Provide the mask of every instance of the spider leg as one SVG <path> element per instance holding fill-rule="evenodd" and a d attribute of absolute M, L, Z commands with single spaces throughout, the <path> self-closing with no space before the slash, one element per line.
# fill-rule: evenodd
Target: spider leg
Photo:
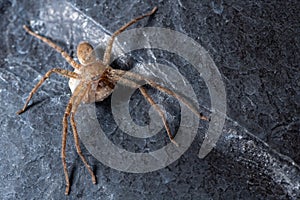
<path fill-rule="evenodd" d="M 210 119 L 197 111 L 191 103 L 190 103 L 184 98 L 183 97 L 167 88 L 160 85 L 151 80 L 140 75 L 139 74 L 128 71 L 124 72 L 123 70 L 118 70 L 115 69 L 111 70 L 111 73 L 116 74 L 120 76 L 122 76 L 122 78 L 133 79 L 134 79 L 137 81 L 144 81 L 151 86 L 169 95 L 174 97 L 180 101 L 185 105 L 196 115 L 202 120 L 209 121 Z"/>
<path fill-rule="evenodd" d="M 104 65 L 108 65 L 110 61 L 111 52 L 113 44 L 114 41 L 117 36 L 130 26 L 140 20 L 155 13 L 157 11 L 157 7 L 154 7 L 151 12 L 148 13 L 144 15 L 138 17 L 132 20 L 123 26 L 118 30 L 115 32 L 114 32 L 109 41 L 106 49 L 104 54 L 103 61 Z"/>
<path fill-rule="evenodd" d="M 166 130 L 169 138 L 171 142 L 175 144 L 177 147 L 179 146 L 174 139 L 174 137 L 171 133 L 171 131 L 168 122 L 167 122 L 165 114 L 161 109 L 154 101 L 152 98 L 142 86 L 138 84 L 131 80 L 118 77 L 116 79 L 123 85 L 125 85 L 134 88 L 138 88 L 143 96 L 149 102 L 151 106 L 153 106 L 160 116 L 162 120 Z"/>
<path fill-rule="evenodd" d="M 26 109 L 33 95 L 37 90 L 43 83 L 52 73 L 56 73 L 63 76 L 70 78 L 78 79 L 79 75 L 74 72 L 69 71 L 62 69 L 56 68 L 52 68 L 54 69 L 49 70 L 43 77 L 35 86 L 31 91 L 23 108 L 16 113 L 19 114 L 23 113 Z"/>
<path fill-rule="evenodd" d="M 31 35 L 41 40 L 45 43 L 49 45 L 49 46 L 53 48 L 62 55 L 62 56 L 73 68 L 78 69 L 80 68 L 80 64 L 79 64 L 73 60 L 73 58 L 65 51 L 59 46 L 50 40 L 32 31 L 26 26 L 24 25 L 23 27 L 26 31 L 27 32 Z"/>
<path fill-rule="evenodd" d="M 180 101 L 185 105 L 196 115 L 202 120 L 209 121 L 209 118 L 205 116 L 201 113 L 200 113 L 196 110 L 195 109 L 188 101 L 181 96 L 171 90 L 156 83 L 151 80 L 147 79 L 149 80 L 146 80 L 148 84 L 157 89 L 169 95 L 174 97 Z"/>
<path fill-rule="evenodd" d="M 67 132 L 68 126 L 68 116 L 70 116 L 70 120 L 73 131 L 76 149 L 79 155 L 87 168 L 92 177 L 92 180 L 95 185 L 96 181 L 96 178 L 90 167 L 81 152 L 77 130 L 76 125 L 74 118 L 75 113 L 82 99 L 88 90 L 89 90 L 90 86 L 84 83 L 80 83 L 76 88 L 67 106 L 63 119 L 63 130 L 62 145 L 62 149 L 61 154 L 64 171 L 66 183 L 66 186 L 65 195 L 69 194 L 70 187 L 70 183 L 68 174 L 65 151 L 66 147 Z"/>
<path fill-rule="evenodd" d="M 82 99 L 89 91 L 91 87 L 91 84 L 79 84 L 74 92 L 74 95 L 76 95 L 76 97 L 72 102 L 73 104 L 71 112 L 70 120 L 73 132 L 76 149 L 78 154 L 85 165 L 88 171 L 92 177 L 92 180 L 93 184 L 96 184 L 96 178 L 90 166 L 87 161 L 83 155 L 81 151 L 78 133 L 77 130 L 75 119 L 75 114 L 79 105 L 80 105 Z"/>
<path fill-rule="evenodd" d="M 72 110 L 73 104 L 73 103 L 79 94 L 81 90 L 81 84 L 76 88 L 70 100 L 69 101 L 64 114 L 63 119 L 63 129 L 62 142 L 62 146 L 61 155 L 64 172 L 66 182 L 66 186 L 65 195 L 68 195 L 69 193 L 70 188 L 70 184 L 67 167 L 66 160 L 66 142 L 67 138 L 68 122 L 68 117 L 69 117 Z"/>
<path fill-rule="evenodd" d="M 150 104 L 152 107 L 153 105 L 155 109 L 161 117 L 167 132 L 168 136 L 172 143 L 174 143 L 178 148 L 179 146 L 174 139 L 174 137 L 171 133 L 169 125 L 166 119 L 165 114 L 160 108 L 154 101 L 143 87 L 140 87 L 139 90 L 140 90 L 142 94 Z"/>
<path fill-rule="evenodd" d="M 63 129 L 62 140 L 62 144 L 61 155 L 64 172 L 66 182 L 66 186 L 65 195 L 68 195 L 69 193 L 70 188 L 70 184 L 67 167 L 66 160 L 66 145 L 67 135 L 68 123 L 68 119 L 67 119 L 70 114 L 70 112 L 72 107 L 71 98 L 66 108 L 65 113 L 63 119 Z"/>

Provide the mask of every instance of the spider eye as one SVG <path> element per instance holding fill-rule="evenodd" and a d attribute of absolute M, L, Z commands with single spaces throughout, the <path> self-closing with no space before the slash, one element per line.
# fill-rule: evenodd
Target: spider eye
<path fill-rule="evenodd" d="M 95 58 L 92 53 L 94 48 L 93 47 L 92 45 L 87 42 L 82 42 L 78 45 L 77 50 L 77 56 L 79 60 L 80 63 L 85 65 L 86 64 L 90 63 L 96 59 L 93 58 Z"/>

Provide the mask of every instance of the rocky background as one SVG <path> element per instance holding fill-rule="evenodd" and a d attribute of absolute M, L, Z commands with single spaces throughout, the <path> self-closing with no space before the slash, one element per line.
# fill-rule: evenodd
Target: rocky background
<path fill-rule="evenodd" d="M 300 199 L 300 134 L 300 67 L 300 31 L 299 18 L 300 3 L 296 1 L 225 1 L 169 1 L 97 1 L 93 2 L 69 1 L 17 1 L 1 0 L 0 5 L 1 24 L 0 79 L 0 180 L 0 199 Z M 48 70 L 54 67 L 59 67 L 71 70 L 70 66 L 51 48 L 25 33 L 22 26 L 29 25 L 36 31 L 52 39 L 75 56 L 77 42 L 91 38 L 94 42 L 105 33 L 110 34 L 133 18 L 150 10 L 156 5 L 160 8 L 154 16 L 139 23 L 133 27 L 142 27 L 151 26 L 167 28 L 181 32 L 192 38 L 207 50 L 215 62 L 221 74 L 226 87 L 227 99 L 227 117 L 223 132 L 215 148 L 203 159 L 199 159 L 197 155 L 207 129 L 207 123 L 200 122 L 199 132 L 192 145 L 182 157 L 164 169 L 144 174 L 134 174 L 117 171 L 106 166 L 93 157 L 82 144 L 83 152 L 92 166 L 98 180 L 97 186 L 92 184 L 90 177 L 75 150 L 73 140 L 70 136 L 67 143 L 67 161 L 72 183 L 70 197 L 64 195 L 65 183 L 60 155 L 61 143 L 62 118 L 70 93 L 66 79 L 58 76 L 51 77 L 34 97 L 27 112 L 19 116 L 15 114 L 23 105 L 31 89 Z M 196 89 L 199 104 L 209 105 L 209 95 L 201 76 L 186 72 L 185 76 Z M 138 109 L 132 108 L 131 112 L 137 123 L 147 123 L 147 104 L 137 93 L 132 104 L 142 106 Z M 170 123 L 176 130 L 180 109 L 175 100 L 164 95 L 167 103 L 165 109 L 171 113 Z M 133 64 L 139 60 L 124 58 L 113 63 L 114 67 L 126 69 L 129 64 Z M 162 60 L 168 60 L 179 68 L 188 64 L 178 58 L 172 59 L 172 55 L 163 55 Z M 106 118 L 101 121 L 105 130 L 118 133 L 117 129 L 112 129 L 115 125 Z M 99 118 L 109 111 L 109 98 L 99 106 Z M 67 9 L 75 15 L 56 16 L 55 12 L 62 12 Z M 159 91 L 151 90 L 155 99 L 162 102 Z M 88 29 L 80 30 L 84 25 L 86 21 Z M 112 136 L 112 140 L 118 140 L 118 136 Z M 130 145 L 130 141 L 125 140 L 125 144 Z"/>

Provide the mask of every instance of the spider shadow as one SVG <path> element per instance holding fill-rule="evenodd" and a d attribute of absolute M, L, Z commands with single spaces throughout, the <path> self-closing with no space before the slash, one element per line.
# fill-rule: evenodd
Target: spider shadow
<path fill-rule="evenodd" d="M 79 156 L 78 155 L 72 164 L 70 168 L 69 177 L 70 185 L 74 185 L 71 183 L 73 183 L 75 179 L 75 175 L 79 173 L 77 173 L 78 168 L 75 166 L 78 166 L 79 162 L 80 161 L 81 161 Z M 72 186 L 70 189 L 71 192 L 72 188 Z"/>
<path fill-rule="evenodd" d="M 35 101 L 34 101 L 26 107 L 26 108 L 24 112 L 25 112 L 31 109 L 31 108 L 41 104 L 42 103 L 47 100 L 49 100 L 49 98 L 43 98 L 43 99 Z"/>
<path fill-rule="evenodd" d="M 75 159 L 73 161 L 69 170 L 69 179 L 71 187 L 70 188 L 70 193 L 72 190 L 72 185 L 75 186 L 73 183 L 76 182 L 76 179 L 80 179 L 80 171 L 81 171 L 80 167 L 84 168 L 82 169 L 83 171 L 87 169 L 86 168 L 80 157 L 76 152 L 75 154 L 77 155 Z M 96 178 L 96 184 L 98 183 L 97 176 L 97 160 L 91 155 L 89 153 L 85 148 L 84 145 L 81 144 L 80 146 L 82 151 L 82 153 L 91 167 L 94 174 L 95 174 Z M 84 181 L 90 182 L 91 180 L 91 178 L 87 172 L 87 179 Z"/>

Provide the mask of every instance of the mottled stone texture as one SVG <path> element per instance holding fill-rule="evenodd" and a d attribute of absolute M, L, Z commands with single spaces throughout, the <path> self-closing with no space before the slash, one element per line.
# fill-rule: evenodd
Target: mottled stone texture
<path fill-rule="evenodd" d="M 153 1 L 74 1 L 70 3 L 111 32 L 115 30 L 134 17 L 147 11 L 156 5 L 159 9 L 155 16 L 136 25 L 136 27 L 153 26 L 169 28 L 186 34 L 204 47 L 210 54 L 218 67 L 226 86 L 227 98 L 227 119 L 222 135 L 213 151 L 203 159 L 199 159 L 197 155 L 207 127 L 207 123 L 201 123 L 198 135 L 187 152 L 178 160 L 166 168 L 146 174 L 132 174 L 118 171 L 105 166 L 90 155 L 82 144 L 83 151 L 98 177 L 98 185 L 93 185 L 88 174 L 75 150 L 72 136 L 68 138 L 67 159 L 72 185 L 69 199 L 300 199 L 300 193 L 300 111 L 300 36 L 300 5 L 299 1 L 230 1 L 173 1 L 169 0 Z M 53 67 L 71 68 L 55 51 L 25 33 L 22 24 L 35 24 L 34 29 L 47 36 L 49 30 L 40 18 L 47 1 L 16 1 L 2 0 L 0 4 L 1 29 L 0 74 L 0 199 L 67 199 L 64 195 L 65 184 L 60 156 L 62 120 L 64 109 L 70 95 L 66 79 L 54 75 L 34 97 L 29 110 L 19 117 L 15 114 L 22 106 L 30 90 L 42 75 Z M 109 110 L 109 99 L 98 106 L 101 123 L 111 139 L 133 151 L 141 151 L 144 145 L 130 146 L 130 140 L 126 136 L 118 137 L 118 130 L 105 114 Z M 67 37 L 55 38 L 55 41 L 74 55 L 78 34 L 71 28 L 77 24 L 61 24 L 54 22 L 53 26 L 65 27 Z M 184 75 L 192 84 L 198 96 L 200 103 L 209 104 L 209 95 L 200 76 L 183 70 Z M 158 102 L 167 98 L 171 105 L 166 105 L 172 128 L 176 129 L 180 125 L 178 105 L 173 99 L 152 90 L 151 93 Z M 131 112 L 135 121 L 140 124 L 146 123 L 148 106 L 137 93 L 130 104 L 134 107 Z M 188 63 L 178 57 L 169 62 L 181 69 Z M 161 60 L 169 60 L 173 55 L 158 54 Z M 127 68 L 121 64 L 117 61 L 113 67 Z M 158 149 L 165 142 L 158 142 Z M 129 64 L 140 61 L 133 59 Z"/>

